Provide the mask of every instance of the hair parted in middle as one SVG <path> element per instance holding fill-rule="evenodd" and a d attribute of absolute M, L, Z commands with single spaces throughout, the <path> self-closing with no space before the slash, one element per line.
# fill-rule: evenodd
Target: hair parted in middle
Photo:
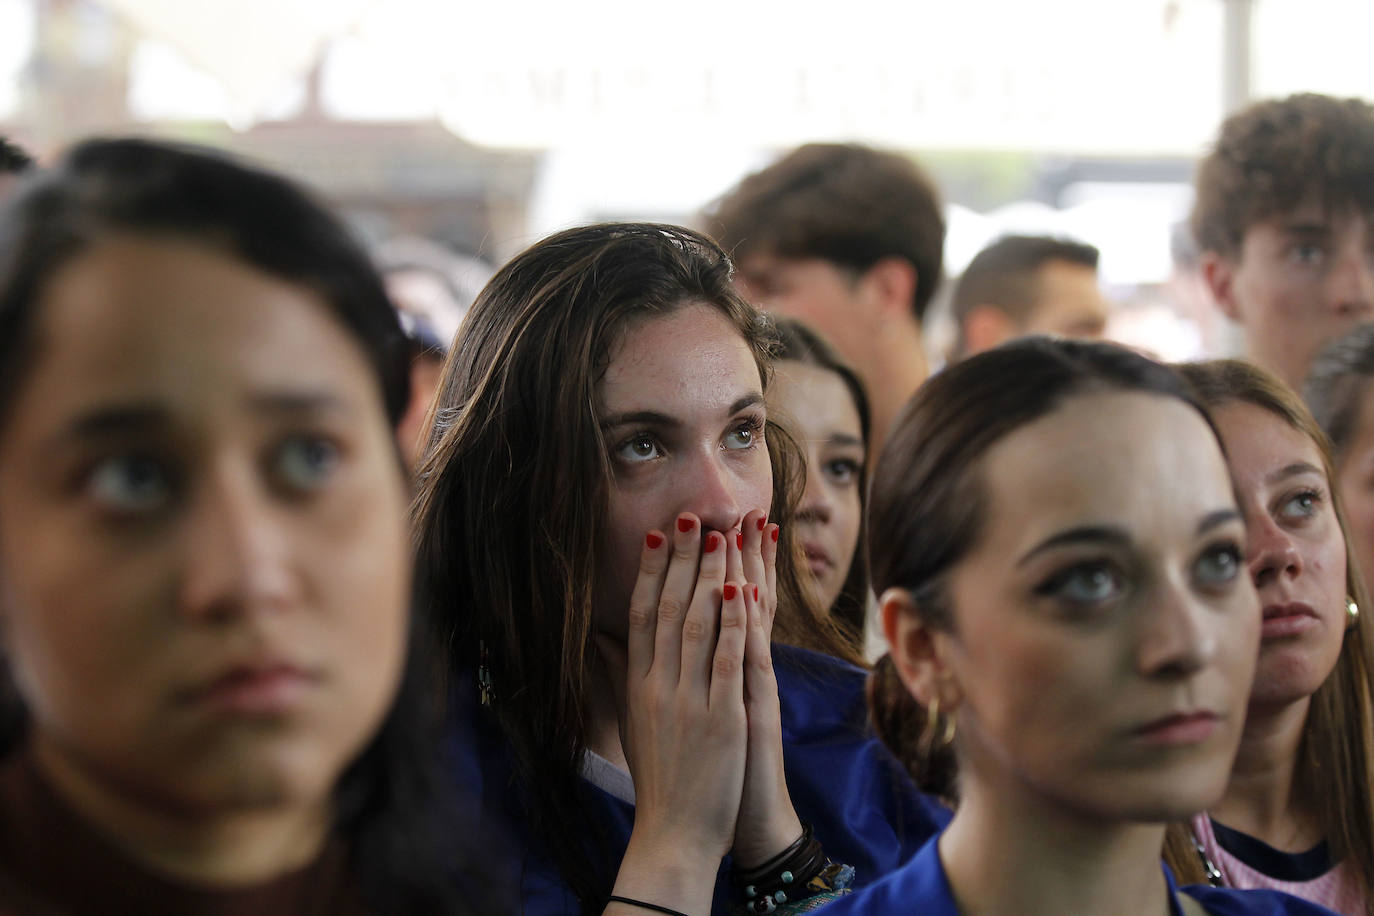
<path fill-rule="evenodd" d="M 606 872 L 595 823 L 579 801 L 593 642 L 592 608 L 596 562 L 612 480 L 611 454 L 598 419 L 598 388 L 619 340 L 632 324 L 666 316 L 687 305 L 704 305 L 724 315 L 752 350 L 765 389 L 776 342 L 771 323 L 732 290 L 730 260 L 713 241 L 693 231 L 668 225 L 624 223 L 573 228 L 544 239 L 516 257 L 496 274 L 475 302 L 447 359 L 431 417 L 431 437 L 419 467 L 413 515 L 419 597 L 434 613 L 453 677 L 466 678 L 485 664 L 493 680 L 496 725 L 510 746 L 530 835 L 542 844 L 586 906 L 602 907 L 615 871 Z M 769 517 L 781 526 L 774 639 L 859 662 L 858 649 L 808 594 L 800 552 L 789 526 L 804 485 L 800 450 L 770 421 L 765 432 L 775 484 Z"/>

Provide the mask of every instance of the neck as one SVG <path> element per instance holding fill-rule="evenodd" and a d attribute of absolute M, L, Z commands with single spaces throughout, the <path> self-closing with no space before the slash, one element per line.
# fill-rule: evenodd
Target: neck
<path fill-rule="evenodd" d="M 1223 800 L 1208 813 L 1228 826 L 1255 837 L 1278 849 L 1291 852 L 1305 851 L 1321 841 L 1320 830 L 1305 802 L 1296 781 L 1298 757 L 1311 698 L 1305 697 L 1297 702 L 1273 708 L 1250 708 L 1236 761 Z"/>
<path fill-rule="evenodd" d="M 919 324 L 909 315 L 886 319 L 874 333 L 871 365 L 857 368 L 866 387 L 872 410 L 873 443 L 870 454 L 876 457 L 902 408 L 929 375 Z"/>
<path fill-rule="evenodd" d="M 1025 792 L 985 793 L 968 778 L 957 814 L 940 841 L 940 852 L 961 916 L 1048 916 L 1066 913 L 1092 913 L 1107 916 L 1162 916 L 1170 912 L 1166 882 L 1160 864 L 1164 826 L 1090 818 Z"/>
<path fill-rule="evenodd" d="M 326 798 L 315 804 L 211 811 L 160 806 L 108 779 L 40 734 L 33 741 L 34 765 L 61 798 L 102 836 L 136 861 L 159 872 L 193 883 L 218 887 L 237 887 L 263 883 L 305 866 L 318 857 L 325 844 L 332 819 L 332 799 Z"/>

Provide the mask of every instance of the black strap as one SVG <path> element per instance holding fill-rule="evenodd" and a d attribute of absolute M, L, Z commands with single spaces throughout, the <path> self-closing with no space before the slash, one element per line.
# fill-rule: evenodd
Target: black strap
<path fill-rule="evenodd" d="M 617 895 L 612 895 L 608 898 L 608 902 L 616 902 L 643 909 L 666 914 L 669 916 L 688 916 L 680 911 L 651 903 Z"/>

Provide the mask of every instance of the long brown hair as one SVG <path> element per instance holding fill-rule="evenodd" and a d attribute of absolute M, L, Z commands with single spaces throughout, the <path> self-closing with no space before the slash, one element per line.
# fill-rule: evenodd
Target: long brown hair
<path fill-rule="evenodd" d="M 724 315 L 752 348 L 764 387 L 769 380 L 774 339 L 769 322 L 731 289 L 731 262 L 715 243 L 687 229 L 653 224 L 602 224 L 564 231 L 532 246 L 499 271 L 475 301 L 443 369 L 413 511 L 419 594 L 435 615 L 453 678 L 471 679 L 480 666 L 491 674 L 495 726 L 510 748 L 523 816 L 530 832 L 586 907 L 600 911 L 616 869 L 578 779 L 585 748 L 591 675 L 593 582 L 612 472 L 597 414 L 597 388 L 617 340 L 631 322 L 666 315 L 687 304 L 709 306 Z M 803 486 L 800 451 L 770 422 L 765 433 L 775 481 L 770 518 L 781 525 L 775 639 L 859 662 L 858 650 L 805 589 L 800 553 L 789 526 Z"/>
<path fill-rule="evenodd" d="M 1371 763 L 1374 757 L 1374 629 L 1363 615 L 1345 634 L 1335 668 L 1311 699 L 1294 778 L 1304 797 L 1311 798 L 1333 861 L 1349 861 L 1357 876 L 1370 916 L 1374 916 L 1374 865 L 1374 791 L 1371 787 Z M 1296 393 L 1267 371 L 1237 359 L 1184 364 L 1178 368 L 1201 400 L 1211 411 L 1233 403 L 1245 403 L 1266 410 L 1309 438 L 1319 450 L 1332 502 L 1346 545 L 1346 589 L 1367 616 L 1371 609 L 1359 574 L 1337 488 L 1330 441 Z M 1206 882 L 1201 861 L 1183 825 L 1173 825 L 1165 858 L 1183 883 Z"/>

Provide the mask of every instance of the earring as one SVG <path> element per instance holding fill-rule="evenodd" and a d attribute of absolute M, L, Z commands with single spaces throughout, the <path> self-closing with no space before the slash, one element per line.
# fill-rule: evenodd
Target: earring
<path fill-rule="evenodd" d="M 480 704 L 485 707 L 491 707 L 494 699 L 494 684 L 489 665 L 488 651 L 484 641 L 479 641 L 480 660 L 476 675 Z"/>
<path fill-rule="evenodd" d="M 1353 597 L 1348 596 L 1345 604 L 1345 608 L 1347 616 L 1347 629 L 1354 627 L 1358 622 L 1360 610 Z"/>
<path fill-rule="evenodd" d="M 940 717 L 939 701 L 937 696 L 926 708 L 926 722 L 920 738 L 920 745 L 928 754 L 938 746 L 946 746 L 951 744 L 955 736 L 956 723 L 953 715 L 945 717 L 938 745 L 935 740 L 937 728 L 940 724 Z"/>

